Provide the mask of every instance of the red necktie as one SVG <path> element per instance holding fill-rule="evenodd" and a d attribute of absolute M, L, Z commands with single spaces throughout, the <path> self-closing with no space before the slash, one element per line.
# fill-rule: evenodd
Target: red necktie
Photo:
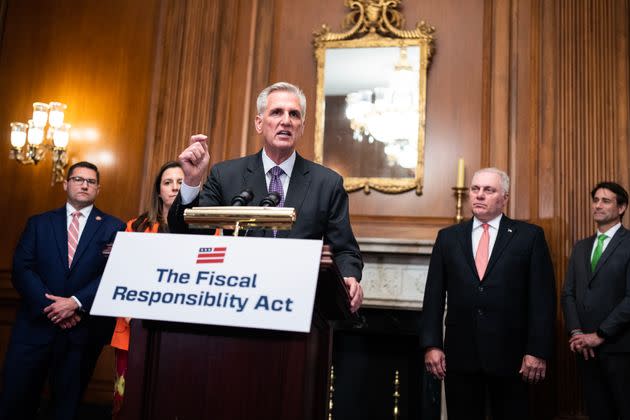
<path fill-rule="evenodd" d="M 483 232 L 479 241 L 475 257 L 475 262 L 478 273 L 480 280 L 482 280 L 486 270 L 488 264 L 489 254 L 489 247 L 490 237 L 488 229 L 489 229 L 489 225 L 486 223 L 482 224 Z"/>
<path fill-rule="evenodd" d="M 68 229 L 68 266 L 71 266 L 78 242 L 79 236 L 79 218 L 82 214 L 78 211 L 72 212 L 72 220 Z"/>

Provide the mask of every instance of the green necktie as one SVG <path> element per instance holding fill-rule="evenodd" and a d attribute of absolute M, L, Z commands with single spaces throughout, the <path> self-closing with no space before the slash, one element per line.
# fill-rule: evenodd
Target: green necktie
<path fill-rule="evenodd" d="M 603 234 L 597 237 L 597 244 L 591 260 L 591 264 L 592 272 L 594 272 L 598 262 L 600 260 L 603 250 L 603 244 L 607 236 Z"/>

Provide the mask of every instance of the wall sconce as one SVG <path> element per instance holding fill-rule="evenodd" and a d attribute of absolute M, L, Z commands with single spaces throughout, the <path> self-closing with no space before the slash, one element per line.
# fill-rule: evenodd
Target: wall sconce
<path fill-rule="evenodd" d="M 67 105 L 59 102 L 52 102 L 48 104 L 36 101 L 33 105 L 33 114 L 28 123 L 14 122 L 10 123 L 11 131 L 11 149 L 9 157 L 23 164 L 36 164 L 45 157 L 46 151 L 51 150 L 53 162 L 51 186 L 59 182 L 63 182 L 65 178 L 65 168 L 68 162 L 66 149 L 69 141 L 70 124 L 64 123 L 64 115 Z"/>

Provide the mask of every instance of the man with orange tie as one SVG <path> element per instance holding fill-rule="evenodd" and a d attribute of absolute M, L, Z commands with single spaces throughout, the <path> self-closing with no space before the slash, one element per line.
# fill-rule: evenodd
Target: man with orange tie
<path fill-rule="evenodd" d="M 473 219 L 441 230 L 438 234 L 431 257 L 423 305 L 421 340 L 426 370 L 439 379 L 445 379 L 446 401 L 449 420 L 484 420 L 488 400 L 493 420 L 528 419 L 527 383 L 537 383 L 545 378 L 547 360 L 552 356 L 555 316 L 555 289 L 553 269 L 543 230 L 538 226 L 510 219 L 503 214 L 509 195 L 509 176 L 497 168 L 484 168 L 474 173 L 469 190 Z M 444 319 L 445 304 L 448 311 Z"/>
<path fill-rule="evenodd" d="M 34 216 L 30 218 L 16 248 L 13 261 L 12 282 L 21 299 L 6 356 L 3 371 L 2 394 L 0 398 L 0 419 L 24 419 L 45 418 L 68 420 L 76 418 L 78 406 L 103 346 L 111 337 L 115 320 L 111 318 L 93 317 L 89 313 L 106 261 L 103 250 L 125 226 L 122 221 L 104 213 L 93 206 L 100 188 L 98 168 L 89 162 L 80 162 L 71 166 L 63 185 L 68 201 L 63 207 Z M 37 413 L 41 394 L 47 376 L 50 381 L 50 402 L 48 412 L 43 415 Z"/>

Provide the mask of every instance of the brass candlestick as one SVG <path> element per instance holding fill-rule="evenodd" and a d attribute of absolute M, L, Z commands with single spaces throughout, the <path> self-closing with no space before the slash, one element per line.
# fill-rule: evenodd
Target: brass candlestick
<path fill-rule="evenodd" d="M 394 387 L 394 391 L 393 395 L 394 401 L 393 416 L 393 420 L 398 420 L 399 418 L 399 400 L 400 396 L 399 387 L 400 387 L 399 372 L 397 369 L 395 372 Z"/>
<path fill-rule="evenodd" d="M 328 406 L 328 413 L 327 420 L 333 420 L 333 407 L 334 385 L 334 381 L 335 377 L 334 372 L 334 365 L 331 365 L 329 377 L 329 381 Z"/>
<path fill-rule="evenodd" d="M 453 191 L 455 192 L 456 200 L 456 210 L 455 223 L 459 223 L 463 221 L 462 209 L 463 205 L 463 199 L 466 194 L 467 188 L 465 187 L 452 187 Z"/>

